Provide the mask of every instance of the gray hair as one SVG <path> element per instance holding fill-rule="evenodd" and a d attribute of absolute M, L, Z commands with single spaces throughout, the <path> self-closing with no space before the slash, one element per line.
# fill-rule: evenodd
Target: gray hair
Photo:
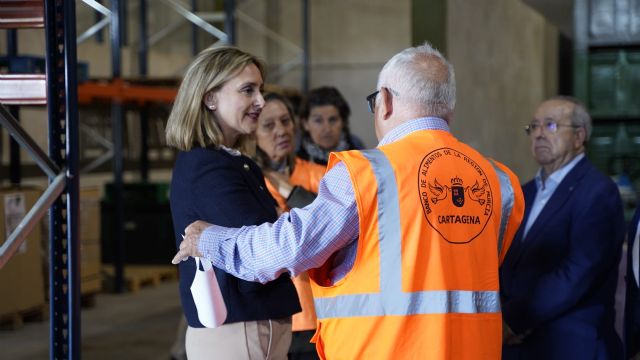
<path fill-rule="evenodd" d="M 454 112 L 456 100 L 456 89 L 454 68 L 439 51 L 433 47 L 426 41 L 424 44 L 416 47 L 407 48 L 394 56 L 387 62 L 381 71 L 378 80 L 377 88 L 387 87 L 406 103 L 414 105 L 424 111 L 424 115 L 447 117 Z"/>
<path fill-rule="evenodd" d="M 574 107 L 571 116 L 571 124 L 577 127 L 585 128 L 586 133 L 586 137 L 585 142 L 588 142 L 592 133 L 592 121 L 590 116 L 587 110 L 585 105 L 581 101 L 574 97 L 568 96 L 558 95 L 560 96 L 554 96 L 549 100 L 556 100 L 565 101 L 570 103 L 574 105 Z"/>

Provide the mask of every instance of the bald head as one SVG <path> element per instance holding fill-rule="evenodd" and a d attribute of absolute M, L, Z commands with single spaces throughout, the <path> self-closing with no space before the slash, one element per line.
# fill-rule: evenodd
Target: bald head
<path fill-rule="evenodd" d="M 427 43 L 417 47 L 408 48 L 397 54 L 386 63 L 379 76 L 377 88 L 386 87 L 396 91 L 398 100 L 406 109 L 410 116 L 416 117 L 429 116 L 437 116 L 449 121 L 452 116 L 456 100 L 455 72 L 452 65 L 435 49 Z"/>
<path fill-rule="evenodd" d="M 413 57 L 415 69 L 427 79 L 438 84 L 446 84 L 448 80 L 448 74 L 449 68 L 447 63 L 440 57 L 433 54 L 418 53 Z"/>
<path fill-rule="evenodd" d="M 550 98 L 544 102 L 554 101 L 561 103 L 567 104 L 571 110 L 570 118 L 573 125 L 584 128 L 586 132 L 586 137 L 585 141 L 589 141 L 592 131 L 592 121 L 590 116 L 587 110 L 585 105 L 581 101 L 574 97 L 568 96 L 559 95 Z"/>

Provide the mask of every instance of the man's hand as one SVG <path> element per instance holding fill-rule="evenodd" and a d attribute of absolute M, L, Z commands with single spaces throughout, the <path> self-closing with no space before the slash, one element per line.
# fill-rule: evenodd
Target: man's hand
<path fill-rule="evenodd" d="M 281 174 L 276 171 L 272 171 L 266 170 L 262 172 L 277 189 L 278 191 L 285 199 L 288 198 L 294 186 L 289 182 L 289 176 Z"/>
<path fill-rule="evenodd" d="M 172 261 L 173 264 L 178 264 L 182 261 L 186 261 L 190 256 L 195 257 L 200 257 L 204 256 L 198 251 L 198 245 L 200 236 L 204 230 L 212 225 L 204 221 L 198 220 L 189 225 L 185 230 L 185 235 L 183 236 L 183 240 L 180 244 L 178 253 L 174 257 Z"/>
<path fill-rule="evenodd" d="M 531 330 L 527 330 L 522 334 L 515 334 L 509 326 L 503 320 L 503 343 L 507 345 L 514 345 L 521 344 L 526 337 L 531 333 Z"/>

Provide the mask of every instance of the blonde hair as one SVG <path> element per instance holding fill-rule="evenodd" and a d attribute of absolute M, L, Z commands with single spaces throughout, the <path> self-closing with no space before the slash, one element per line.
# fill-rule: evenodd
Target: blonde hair
<path fill-rule="evenodd" d="M 235 47 L 225 46 L 221 47 L 211 47 L 202 51 L 191 64 L 187 70 L 179 89 L 168 119 L 165 134 L 167 144 L 180 150 L 187 151 L 195 147 L 219 146 L 223 144 L 224 137 L 221 129 L 217 122 L 216 115 L 204 105 L 203 99 L 207 93 L 217 91 L 228 81 L 235 76 L 248 65 L 255 64 L 264 79 L 264 65 L 258 58 Z M 233 147 L 251 156 L 255 148 L 255 141 L 252 135 L 241 135 Z"/>

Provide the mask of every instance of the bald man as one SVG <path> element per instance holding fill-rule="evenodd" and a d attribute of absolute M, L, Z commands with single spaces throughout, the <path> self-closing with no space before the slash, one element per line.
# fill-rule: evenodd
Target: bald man
<path fill-rule="evenodd" d="M 542 103 L 536 110 L 532 122 L 525 128 L 531 140 L 532 155 L 540 167 L 534 179 L 523 186 L 526 206 L 525 217 L 501 269 L 503 311 L 505 322 L 511 332 L 506 339 L 502 359 L 622 359 L 622 344 L 614 329 L 614 302 L 619 262 L 624 234 L 623 208 L 616 185 L 593 166 L 585 156 L 585 146 L 591 133 L 591 119 L 582 103 L 570 97 L 554 97 Z"/>
<path fill-rule="evenodd" d="M 372 113 L 379 144 L 374 150 L 340 152 L 332 154 L 316 200 L 307 207 L 283 214 L 275 223 L 232 230 L 198 221 L 189 226 L 174 263 L 190 256 L 206 256 L 216 266 L 240 278 L 266 283 L 284 272 L 296 275 L 308 270 L 319 322 L 314 340 L 320 357 L 332 359 L 496 359 L 500 357 L 502 336 L 498 268 L 521 221 L 524 205 L 518 180 L 510 170 L 457 140 L 449 131 L 455 104 L 455 79 L 453 67 L 438 51 L 427 44 L 404 50 L 389 60 L 380 73 L 376 91 L 366 98 Z"/>

